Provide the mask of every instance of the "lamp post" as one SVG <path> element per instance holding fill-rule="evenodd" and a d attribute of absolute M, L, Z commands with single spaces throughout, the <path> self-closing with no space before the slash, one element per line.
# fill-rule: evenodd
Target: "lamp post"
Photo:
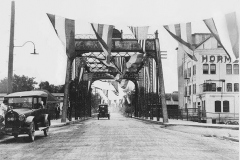
<path fill-rule="evenodd" d="M 7 92 L 8 94 L 12 93 L 12 89 L 13 69 L 13 53 L 14 47 L 22 47 L 27 43 L 29 42 L 33 44 L 34 46 L 34 52 L 30 54 L 38 54 L 35 51 L 35 45 L 32 41 L 28 41 L 26 42 L 21 46 L 14 46 L 14 36 L 15 20 L 15 1 L 12 1 L 11 6 L 11 13 L 10 34 L 9 50 L 9 54 L 8 69 L 8 85 Z"/>
<path fill-rule="evenodd" d="M 12 93 L 12 88 L 13 74 L 13 53 L 12 56 L 9 56 L 9 60 L 8 71 L 8 94 Z M 34 47 L 34 49 L 33 53 L 29 53 L 32 54 L 36 55 L 39 53 L 36 53 L 35 44 L 31 41 L 26 41 L 23 45 L 19 46 L 12 46 L 12 54 L 13 52 L 13 48 L 16 47 L 22 47 L 26 44 L 28 43 L 32 43 Z"/>

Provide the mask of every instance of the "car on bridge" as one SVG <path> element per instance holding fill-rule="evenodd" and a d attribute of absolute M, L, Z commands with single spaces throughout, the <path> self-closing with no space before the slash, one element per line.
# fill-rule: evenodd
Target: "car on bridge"
<path fill-rule="evenodd" d="M 100 104 L 98 110 L 98 121 L 100 117 L 101 118 L 106 118 L 110 119 L 110 114 L 108 110 L 108 105 L 106 104 Z"/>
<path fill-rule="evenodd" d="M 49 128 L 51 124 L 51 120 L 50 116 L 49 111 L 51 107 L 55 103 L 56 105 L 58 101 L 56 98 L 54 101 L 54 96 L 52 96 L 49 92 L 42 90 L 33 90 L 35 91 L 14 92 L 16 93 L 9 94 L 4 97 L 5 101 L 6 99 L 8 103 L 8 110 L 4 118 L 0 116 L 0 123 L 4 124 L 4 133 L 10 135 L 14 136 L 16 138 L 21 134 L 28 134 L 29 136 L 30 141 L 34 141 L 35 137 L 35 131 L 43 131 L 44 135 L 48 137 L 48 134 Z"/>

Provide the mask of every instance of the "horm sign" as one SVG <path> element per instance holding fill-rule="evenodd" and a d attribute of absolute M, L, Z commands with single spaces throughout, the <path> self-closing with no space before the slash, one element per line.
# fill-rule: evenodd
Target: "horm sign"
<path fill-rule="evenodd" d="M 227 56 L 213 55 L 202 55 L 202 63 L 210 62 L 211 63 L 230 63 L 231 61 L 231 59 Z"/>

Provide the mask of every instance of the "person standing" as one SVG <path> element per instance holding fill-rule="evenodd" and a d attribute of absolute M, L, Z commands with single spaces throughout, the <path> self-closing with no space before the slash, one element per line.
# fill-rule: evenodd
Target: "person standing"
<path fill-rule="evenodd" d="M 59 119 L 60 109 L 59 105 L 58 103 L 55 109 L 56 120 L 57 119 Z"/>
<path fill-rule="evenodd" d="M 1 114 L 4 118 L 5 116 L 5 115 L 8 110 L 8 100 L 4 99 L 6 100 L 3 100 L 3 102 L 0 107 L 0 116 Z"/>

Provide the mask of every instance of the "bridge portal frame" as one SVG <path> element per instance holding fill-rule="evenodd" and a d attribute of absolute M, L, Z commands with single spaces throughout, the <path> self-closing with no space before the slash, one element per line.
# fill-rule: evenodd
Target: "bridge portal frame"
<path fill-rule="evenodd" d="M 72 66 L 73 60 L 77 57 L 84 57 L 83 54 L 91 52 L 103 52 L 97 40 L 98 39 L 75 39 L 75 57 L 67 57 L 67 64 L 65 82 L 64 96 L 63 111 L 61 122 L 66 122 L 67 114 L 67 110 L 69 102 L 69 88 L 71 80 Z M 161 100 L 163 120 L 163 123 L 168 123 L 168 118 L 166 102 L 165 95 L 165 91 L 163 75 L 161 56 L 160 43 L 158 37 L 158 31 L 155 31 L 155 39 L 146 39 L 146 49 L 147 57 L 155 59 L 157 72 L 156 79 L 156 84 L 158 101 Z M 136 39 L 124 39 L 113 39 L 112 52 L 142 52 L 141 48 Z M 137 82 L 140 81 L 136 78 L 132 78 L 126 77 L 124 79 L 132 80 L 135 85 L 136 90 L 135 97 L 135 104 L 134 108 L 135 112 L 134 113 L 136 117 L 140 115 L 138 113 L 139 109 L 138 105 L 139 91 L 139 86 Z M 88 64 L 82 64 L 79 66 L 85 68 L 87 73 L 91 73 L 91 71 L 87 65 Z M 159 104 L 158 107 L 157 119 L 159 122 L 160 116 L 160 108 Z M 139 68 L 137 72 L 138 73 L 140 69 L 144 67 L 143 63 Z M 91 79 L 91 84 L 96 80 L 99 78 L 94 78 L 96 79 Z M 89 88 L 87 95 L 91 95 L 88 93 L 91 91 Z M 108 77 L 103 78 L 108 80 Z M 98 72 L 93 72 L 96 73 Z"/>

